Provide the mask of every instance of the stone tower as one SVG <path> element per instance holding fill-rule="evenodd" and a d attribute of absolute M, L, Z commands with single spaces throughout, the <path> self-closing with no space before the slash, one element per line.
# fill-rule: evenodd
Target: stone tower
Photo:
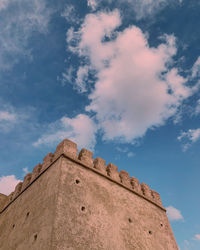
<path fill-rule="evenodd" d="M 27 174 L 22 182 L 17 185 L 14 192 L 7 196 L 0 194 L 0 250 L 135 250 L 178 250 L 168 219 L 166 215 L 166 211 L 163 207 L 158 193 L 150 189 L 148 185 L 139 182 L 135 177 L 130 177 L 126 171 L 122 171 L 118 172 L 118 168 L 114 165 L 110 163 L 106 166 L 104 160 L 100 158 L 93 159 L 93 153 L 83 148 L 77 156 L 77 145 L 66 139 L 57 146 L 55 153 L 50 153 L 43 159 L 43 164 L 39 164 L 33 169 L 33 173 Z"/>

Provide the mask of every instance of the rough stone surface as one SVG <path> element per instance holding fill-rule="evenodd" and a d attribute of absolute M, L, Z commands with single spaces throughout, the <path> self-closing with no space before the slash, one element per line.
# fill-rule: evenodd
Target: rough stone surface
<path fill-rule="evenodd" d="M 34 167 L 33 175 L 29 174 L 25 177 L 24 182 L 17 185 L 13 194 L 7 196 L 0 194 L 0 250 L 178 250 L 165 210 L 162 206 L 158 192 L 153 191 L 145 184 L 139 184 L 139 181 L 133 177 L 129 178 L 128 172 L 123 171 L 117 172 L 118 168 L 114 164 L 109 164 L 106 172 L 105 161 L 101 159 L 94 160 L 94 167 L 91 167 L 91 162 L 88 161 L 88 167 L 85 166 L 87 159 L 91 159 L 93 155 L 89 151 L 83 150 L 83 165 L 81 162 L 81 157 L 77 158 L 74 153 L 71 159 L 59 149 L 66 144 L 68 152 L 75 152 L 73 143 L 72 142 L 73 150 L 69 149 L 70 141 L 66 139 L 57 150 L 56 157 L 45 166 L 46 171 L 40 171 L 41 165 Z M 60 151 L 60 157 L 58 153 Z"/>
<path fill-rule="evenodd" d="M 61 166 L 61 176 L 60 185 L 56 210 L 53 239 L 53 249 L 58 250 L 70 249 L 83 250 L 89 249 L 94 250 L 134 250 L 169 250 L 178 249 L 168 220 L 165 211 L 160 208 L 116 184 L 93 172 L 81 166 L 74 163 L 69 160 L 63 159 Z"/>
<path fill-rule="evenodd" d="M 0 193 L 0 210 L 1 210 L 8 199 L 8 196 L 5 195 Z"/>
<path fill-rule="evenodd" d="M 53 227 L 53 223 L 55 219 L 55 208 L 59 182 L 60 160 L 55 163 L 55 165 L 51 168 L 50 168 L 34 182 L 9 205 L 0 215 L 0 250 L 53 250 L 51 242 L 52 236 Z"/>

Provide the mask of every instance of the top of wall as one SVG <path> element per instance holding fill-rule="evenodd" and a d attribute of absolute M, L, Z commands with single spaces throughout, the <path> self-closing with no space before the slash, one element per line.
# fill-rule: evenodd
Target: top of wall
<path fill-rule="evenodd" d="M 137 195 L 149 202 L 153 203 L 156 206 L 165 211 L 162 204 L 159 193 L 155 191 L 150 189 L 148 185 L 144 183 L 139 184 L 139 180 L 134 177 L 129 177 L 129 174 L 124 170 L 118 171 L 118 167 L 111 163 L 106 166 L 104 159 L 98 157 L 93 160 L 93 153 L 90 151 L 84 148 L 78 153 L 77 144 L 65 138 L 57 147 L 55 153 L 48 153 L 44 158 L 42 163 L 35 166 L 32 173 L 28 173 L 24 178 L 24 181 L 17 184 L 14 191 L 8 197 L 0 193 L 0 214 L 13 202 L 34 182 L 43 174 L 45 174 L 45 171 L 56 161 L 62 156 L 63 156 L 78 164 L 83 166 L 96 173 L 119 185 L 123 188 L 127 189 Z"/>

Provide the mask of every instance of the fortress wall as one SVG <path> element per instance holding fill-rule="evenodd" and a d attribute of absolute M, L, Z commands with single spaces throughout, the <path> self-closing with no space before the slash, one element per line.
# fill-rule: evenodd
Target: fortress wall
<path fill-rule="evenodd" d="M 2 210 L 8 198 L 6 195 L 0 193 L 0 212 Z"/>
<path fill-rule="evenodd" d="M 59 169 L 60 159 L 55 162 L 53 166 L 48 169 L 34 182 L 11 203 L 0 215 L 0 250 L 52 250 L 51 246 L 52 228 L 54 218 L 55 204 L 58 189 L 59 179 Z M 25 181 L 27 179 L 25 176 Z"/>
<path fill-rule="evenodd" d="M 134 177 L 130 178 L 127 172 L 123 170 L 119 172 L 117 167 L 111 163 L 106 166 L 104 160 L 100 158 L 93 159 L 93 153 L 83 148 L 77 156 L 77 145 L 66 139 L 58 145 L 54 154 L 50 153 L 45 156 L 43 164 L 39 164 L 33 169 L 33 173 L 29 173 L 24 177 L 24 181 L 20 183 L 16 186 L 15 191 L 8 196 L 0 195 L 0 250 L 84 250 L 88 249 L 95 250 L 134 250 L 178 250 L 166 213 L 166 211 L 163 207 L 158 193 L 150 189 L 148 185 L 141 183 Z"/>
<path fill-rule="evenodd" d="M 58 250 L 103 250 L 131 250 L 135 249 L 140 250 L 169 250 L 178 249 L 165 211 L 112 181 L 66 158 L 63 158 L 61 168 L 62 169 L 54 228 L 53 239 L 53 249 Z"/>

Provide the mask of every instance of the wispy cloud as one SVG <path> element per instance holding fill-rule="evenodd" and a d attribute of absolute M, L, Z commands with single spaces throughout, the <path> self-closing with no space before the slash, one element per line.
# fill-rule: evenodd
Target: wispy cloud
<path fill-rule="evenodd" d="M 2 121 L 6 121 L 15 122 L 17 117 L 17 115 L 13 113 L 9 113 L 8 111 L 0 111 L 0 123 Z"/>
<path fill-rule="evenodd" d="M 183 220 L 183 215 L 182 217 L 181 211 L 176 208 L 172 206 L 169 206 L 165 209 L 167 209 L 167 215 L 170 220 L 173 221 Z"/>
<path fill-rule="evenodd" d="M 198 57 L 192 68 L 192 76 L 193 78 L 198 77 L 200 76 L 200 57 Z"/>
<path fill-rule="evenodd" d="M 116 150 L 121 153 L 125 153 L 127 156 L 127 157 L 131 158 L 135 156 L 135 153 L 131 152 L 128 147 L 118 147 L 120 146 L 116 147 Z"/>
<path fill-rule="evenodd" d="M 61 17 L 64 17 L 68 23 L 78 23 L 80 22 L 80 18 L 79 18 L 75 8 L 74 5 L 68 4 L 67 4 L 64 9 L 62 13 L 61 12 Z"/>
<path fill-rule="evenodd" d="M 86 64 L 86 66 L 80 66 L 77 72 L 77 76 L 75 82 L 76 82 L 76 86 L 78 90 L 78 91 L 82 93 L 87 91 L 87 88 L 86 88 L 89 72 L 89 68 Z"/>
<path fill-rule="evenodd" d="M 197 142 L 200 138 L 200 128 L 196 128 L 198 129 L 190 129 L 187 131 L 182 131 L 180 135 L 177 138 L 178 140 L 183 142 L 183 151 L 186 151 L 193 143 Z"/>
<path fill-rule="evenodd" d="M 198 99 L 196 105 L 194 113 L 194 115 L 199 115 L 200 113 L 200 99 Z"/>
<path fill-rule="evenodd" d="M 3 104 L 1 105 L 0 114 L 0 125 L 1 133 L 4 132 L 9 132 L 20 120 L 21 116 L 12 106 Z"/>
<path fill-rule="evenodd" d="M 155 0 L 157 1 L 151 0 L 88 0 L 88 6 L 91 7 L 92 11 L 96 11 L 97 7 L 101 8 L 101 4 L 103 4 L 110 5 L 108 4 L 114 5 L 115 8 L 122 9 L 123 6 L 127 6 L 126 11 L 126 15 L 128 10 L 130 10 L 132 16 L 134 12 L 134 14 L 137 20 L 148 18 L 153 16 L 157 13 L 162 10 L 167 6 L 171 5 L 172 4 L 181 4 L 183 0 Z"/>
<path fill-rule="evenodd" d="M 33 31 L 43 33 L 47 32 L 48 26 L 52 11 L 51 9 L 47 7 L 45 0 L 32 0 L 28 1 L 24 0 L 4 0 L 0 2 L 0 17 L 1 15 L 0 26 L 0 70 L 5 70 L 9 69 L 20 60 L 21 57 L 26 57 L 31 58 L 31 49 L 27 45 L 31 36 Z"/>

